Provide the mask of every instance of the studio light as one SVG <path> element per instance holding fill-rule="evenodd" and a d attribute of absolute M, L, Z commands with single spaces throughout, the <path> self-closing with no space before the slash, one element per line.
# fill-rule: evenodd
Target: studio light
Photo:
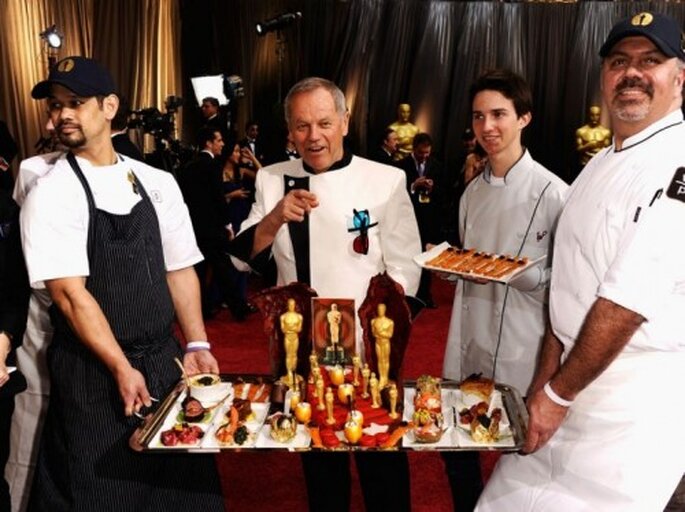
<path fill-rule="evenodd" d="M 61 47 L 63 42 L 63 36 L 58 30 L 55 25 L 53 25 L 40 33 L 40 37 L 46 41 L 47 45 L 51 48 L 57 49 Z"/>
<path fill-rule="evenodd" d="M 298 11 L 299 12 L 285 13 L 265 21 L 257 23 L 255 28 L 258 36 L 263 36 L 270 32 L 279 30 L 290 25 L 302 17 L 302 13 Z"/>

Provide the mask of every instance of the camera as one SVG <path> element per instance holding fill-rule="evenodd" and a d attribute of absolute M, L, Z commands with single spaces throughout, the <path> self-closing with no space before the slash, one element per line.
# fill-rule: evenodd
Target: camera
<path fill-rule="evenodd" d="M 154 152 L 146 155 L 146 162 L 154 166 L 168 171 L 175 175 L 177 169 L 191 157 L 194 149 L 174 138 L 175 126 L 175 115 L 183 104 L 183 98 L 171 95 L 167 97 L 164 104 L 165 112 L 163 113 L 156 107 L 145 108 L 131 111 L 129 120 L 127 124 L 128 128 L 140 129 L 145 133 L 154 136 L 155 148 Z"/>

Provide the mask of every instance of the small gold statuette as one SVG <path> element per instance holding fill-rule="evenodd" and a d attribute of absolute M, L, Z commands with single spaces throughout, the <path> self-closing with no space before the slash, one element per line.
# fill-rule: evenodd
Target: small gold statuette
<path fill-rule="evenodd" d="M 327 413 L 326 422 L 329 426 L 335 424 L 335 419 L 333 415 L 334 394 L 331 387 L 327 387 L 325 395 L 325 405 Z"/>
<path fill-rule="evenodd" d="M 398 391 L 397 387 L 394 383 L 389 386 L 389 395 L 390 407 L 389 418 L 395 419 L 399 417 L 399 413 L 398 415 L 397 410 Z"/>
<path fill-rule="evenodd" d="M 368 390 L 371 371 L 367 363 L 365 363 L 361 373 L 362 373 L 362 395 L 361 393 L 362 398 L 368 398 L 369 394 Z"/>
<path fill-rule="evenodd" d="M 381 404 L 380 399 L 380 395 L 379 382 L 375 374 L 375 372 L 371 372 L 370 383 L 372 401 L 371 408 L 379 408 Z"/>
<path fill-rule="evenodd" d="M 354 355 L 352 359 L 353 365 L 353 385 L 355 386 L 359 386 L 360 384 L 359 377 L 361 369 L 361 360 L 360 356 L 356 355 Z"/>
<path fill-rule="evenodd" d="M 324 381 L 322 377 L 319 377 L 316 382 L 315 385 L 317 400 L 318 400 L 317 409 L 321 411 L 325 410 L 324 395 Z"/>
<path fill-rule="evenodd" d="M 379 381 L 379 390 L 385 388 L 388 384 L 390 366 L 391 340 L 394 330 L 394 321 L 386 316 L 386 304 L 380 303 L 377 307 L 378 316 L 371 320 L 371 326 L 372 334 L 375 339 L 375 347 L 378 365 Z"/>

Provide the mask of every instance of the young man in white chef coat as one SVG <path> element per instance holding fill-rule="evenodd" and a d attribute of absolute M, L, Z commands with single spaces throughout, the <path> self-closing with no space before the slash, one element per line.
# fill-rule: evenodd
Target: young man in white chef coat
<path fill-rule="evenodd" d="M 662 510 L 685 470 L 685 444 L 672 434 L 685 422 L 685 409 L 677 394 L 685 387 L 685 334 L 681 319 L 685 306 L 685 240 L 678 228 L 685 223 L 685 127 L 681 110 L 685 63 L 680 24 L 668 16 L 644 11 L 615 25 L 600 50 L 602 95 L 611 117 L 614 143 L 594 157 L 573 184 L 557 228 L 550 298 L 550 322 L 528 400 L 530 416 L 525 450 L 528 456 L 506 455 L 500 461 L 478 504 L 478 511 L 640 512 Z"/>
<path fill-rule="evenodd" d="M 459 230 L 462 246 L 492 253 L 527 257 L 531 260 L 546 257 L 540 264 L 529 269 L 508 284 L 474 281 L 459 281 L 456 290 L 444 362 L 444 376 L 459 380 L 477 373 L 515 387 L 525 396 L 533 375 L 536 359 L 545 329 L 548 287 L 552 257 L 552 239 L 567 187 L 562 180 L 534 160 L 521 141 L 522 132 L 531 120 L 532 101 L 530 89 L 524 79 L 511 71 L 499 69 L 484 72 L 471 87 L 472 125 L 478 142 L 487 154 L 487 163 L 483 172 L 471 181 L 461 198 L 459 212 Z M 482 488 L 478 452 L 448 454 L 444 457 L 455 504 L 461 510 L 472 509 Z"/>

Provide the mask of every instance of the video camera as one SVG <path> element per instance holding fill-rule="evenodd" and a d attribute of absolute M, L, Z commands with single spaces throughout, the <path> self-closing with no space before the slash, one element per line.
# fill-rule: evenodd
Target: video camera
<path fill-rule="evenodd" d="M 155 149 L 153 153 L 146 155 L 146 160 L 149 164 L 176 174 L 177 169 L 185 162 L 191 158 L 193 153 L 193 148 L 174 138 L 175 126 L 175 115 L 183 104 L 183 98 L 171 95 L 167 97 L 164 104 L 165 112 L 161 113 L 157 107 L 150 107 L 131 111 L 129 120 L 127 124 L 128 128 L 137 129 L 142 129 L 144 133 L 152 135 L 155 141 Z"/>

